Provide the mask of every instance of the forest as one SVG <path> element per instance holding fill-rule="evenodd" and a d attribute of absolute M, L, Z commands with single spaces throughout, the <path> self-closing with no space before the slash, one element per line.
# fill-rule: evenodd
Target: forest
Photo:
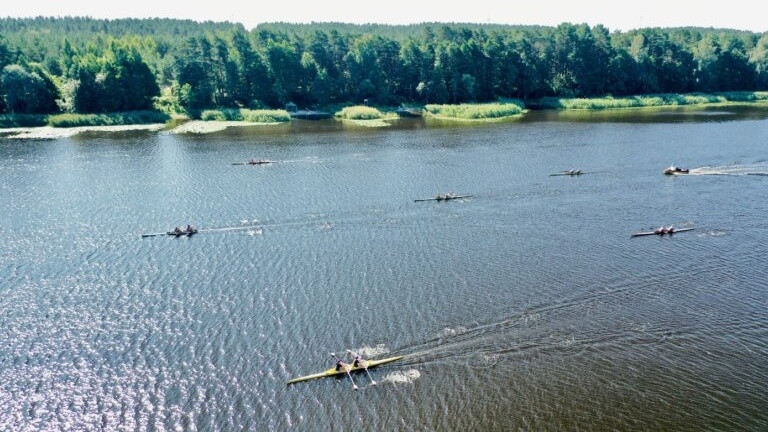
<path fill-rule="evenodd" d="M 271 22 L 247 31 L 241 24 L 167 19 L 126 19 L 108 20 L 72 17 L 0 18 L 0 114 L 105 113 L 149 110 L 198 116 L 202 110 L 228 108 L 282 108 L 290 101 L 305 109 L 366 102 L 378 106 L 397 106 L 403 104 L 455 104 L 517 99 L 525 102 L 551 96 L 576 98 L 674 93 L 703 93 L 768 90 L 768 33 L 708 28 L 646 28 L 626 32 L 610 31 L 603 26 L 564 23 L 556 27 L 479 24 L 358 25 L 339 23 L 288 24 Z"/>

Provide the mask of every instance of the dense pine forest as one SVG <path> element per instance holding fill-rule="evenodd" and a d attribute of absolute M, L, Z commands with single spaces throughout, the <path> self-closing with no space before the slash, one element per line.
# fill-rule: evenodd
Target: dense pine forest
<path fill-rule="evenodd" d="M 149 110 L 196 115 L 208 108 L 281 108 L 289 101 L 301 107 L 323 107 L 368 102 L 373 105 L 392 106 L 407 104 L 486 102 L 509 98 L 529 101 L 544 97 L 596 97 L 667 93 L 758 91 L 768 89 L 768 35 L 736 30 L 703 28 L 650 28 L 614 33 L 604 27 L 565 23 L 556 27 L 430 23 L 403 26 L 332 23 L 294 24 L 272 22 L 248 31 L 240 24 L 167 19 L 128 19 L 54 18 L 41 17 L 24 19 L 0 18 L 0 114 L 103 113 Z"/>

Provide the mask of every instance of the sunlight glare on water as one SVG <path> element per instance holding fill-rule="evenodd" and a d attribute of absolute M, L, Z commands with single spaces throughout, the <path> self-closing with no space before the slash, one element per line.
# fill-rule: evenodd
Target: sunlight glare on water
<path fill-rule="evenodd" d="M 625 115 L 536 112 L 519 121 L 473 126 L 430 125 L 419 119 L 400 120 L 388 128 L 357 128 L 329 120 L 199 135 L 156 133 L 100 134 L 43 141 L 0 139 L 0 401 L 0 430 L 632 430 L 762 430 L 768 428 L 768 368 L 767 211 L 766 112 L 729 111 L 713 114 Z M 347 348 L 371 359 L 403 355 L 403 359 L 361 373 L 286 385 L 287 380 L 334 367 L 329 352 L 344 353 Z M 665 236 L 629 237 L 663 225 L 695 230 Z M 201 230 L 192 236 L 167 236 L 165 232 L 191 223 Z M 414 201 L 450 192 L 471 197 L 445 201 Z M 671 163 L 692 169 L 688 175 L 662 175 Z M 270 159 L 273 164 L 235 165 L 251 158 Z M 576 176 L 550 176 L 575 167 L 585 172 Z"/>

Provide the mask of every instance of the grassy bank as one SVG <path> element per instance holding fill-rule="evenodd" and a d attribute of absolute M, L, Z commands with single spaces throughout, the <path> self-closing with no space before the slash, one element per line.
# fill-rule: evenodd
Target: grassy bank
<path fill-rule="evenodd" d="M 521 101 L 515 100 L 492 103 L 472 104 L 443 105 L 431 104 L 425 105 L 425 111 L 429 116 L 443 119 L 474 120 L 487 120 L 504 118 L 521 115 L 525 110 L 524 105 Z"/>
<path fill-rule="evenodd" d="M 568 109 L 593 110 L 673 106 L 697 105 L 710 104 L 768 102 L 768 92 L 727 92 L 708 94 L 699 93 L 683 94 L 656 94 L 631 96 L 616 98 L 610 96 L 601 98 L 562 98 L 548 97 L 529 102 L 526 106 L 532 109 Z"/>
<path fill-rule="evenodd" d="M 201 113 L 200 118 L 205 121 L 240 121 L 258 123 L 276 123 L 287 122 L 291 120 L 290 114 L 285 110 L 273 110 L 263 109 L 259 110 L 245 109 L 220 109 L 216 110 L 206 110 Z"/>
<path fill-rule="evenodd" d="M 91 126 L 113 126 L 143 124 L 164 123 L 170 120 L 170 115 L 156 111 L 133 111 L 129 112 L 112 113 L 96 114 L 59 114 L 47 116 L 47 125 L 60 128 Z"/>
<path fill-rule="evenodd" d="M 583 98 L 565 98 L 547 97 L 526 102 L 514 99 L 491 103 L 463 104 L 427 104 L 423 111 L 425 117 L 437 119 L 472 121 L 487 121 L 519 116 L 529 109 L 585 110 L 597 111 L 614 109 L 721 104 L 735 104 L 754 103 L 768 105 L 768 91 L 754 92 L 738 92 L 674 94 L 656 94 L 621 97 Z M 60 128 L 99 126 L 145 125 L 172 122 L 171 116 L 158 111 L 134 111 L 130 112 L 95 114 L 61 114 L 49 115 L 27 114 L 0 114 L 0 129 L 27 128 L 48 126 Z M 218 109 L 201 111 L 200 118 L 205 121 L 236 121 L 256 123 L 281 123 L 291 121 L 291 115 L 284 109 Z M 396 109 L 357 105 L 342 107 L 337 106 L 327 111 L 336 113 L 334 117 L 365 125 L 388 125 L 383 121 L 397 118 Z"/>
<path fill-rule="evenodd" d="M 335 113 L 335 116 L 342 119 L 353 120 L 376 120 L 383 119 L 386 115 L 378 109 L 373 107 L 356 105 L 358 106 L 350 106 L 342 108 L 341 110 Z"/>
<path fill-rule="evenodd" d="M 23 128 L 48 126 L 62 128 L 89 126 L 111 126 L 145 124 L 165 123 L 171 119 L 167 114 L 155 111 L 133 111 L 129 112 L 95 114 L 55 114 L 51 115 L 33 114 L 0 114 L 0 128 Z"/>

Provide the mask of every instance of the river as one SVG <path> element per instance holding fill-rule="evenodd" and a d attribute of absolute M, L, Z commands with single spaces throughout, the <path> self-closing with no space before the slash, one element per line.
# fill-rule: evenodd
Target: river
<path fill-rule="evenodd" d="M 202 136 L 143 131 L 97 132 L 50 140 L 0 140 L 0 431 L 74 430 L 211 431 L 260 430 L 390 431 L 629 430 L 767 430 L 768 416 L 768 109 L 720 107 L 710 109 L 585 113 L 534 112 L 519 120 L 466 126 L 405 118 L 386 128 L 368 128 L 332 120 L 237 128 Z M 333 367 L 330 351 L 342 354 L 349 348 L 371 358 L 405 355 L 400 360 L 351 377 L 327 378 L 286 386 L 287 380 Z M 629 237 L 663 225 L 695 229 L 670 236 Z M 178 238 L 161 234 L 190 223 L 202 232 Z M 456 200 L 414 202 L 447 192 L 472 196 Z M 672 164 L 692 169 L 689 175 L 664 176 L 662 170 Z M 250 157 L 273 160 L 272 164 L 243 165 Z M 568 169 L 582 169 L 580 176 L 551 176 Z"/>

